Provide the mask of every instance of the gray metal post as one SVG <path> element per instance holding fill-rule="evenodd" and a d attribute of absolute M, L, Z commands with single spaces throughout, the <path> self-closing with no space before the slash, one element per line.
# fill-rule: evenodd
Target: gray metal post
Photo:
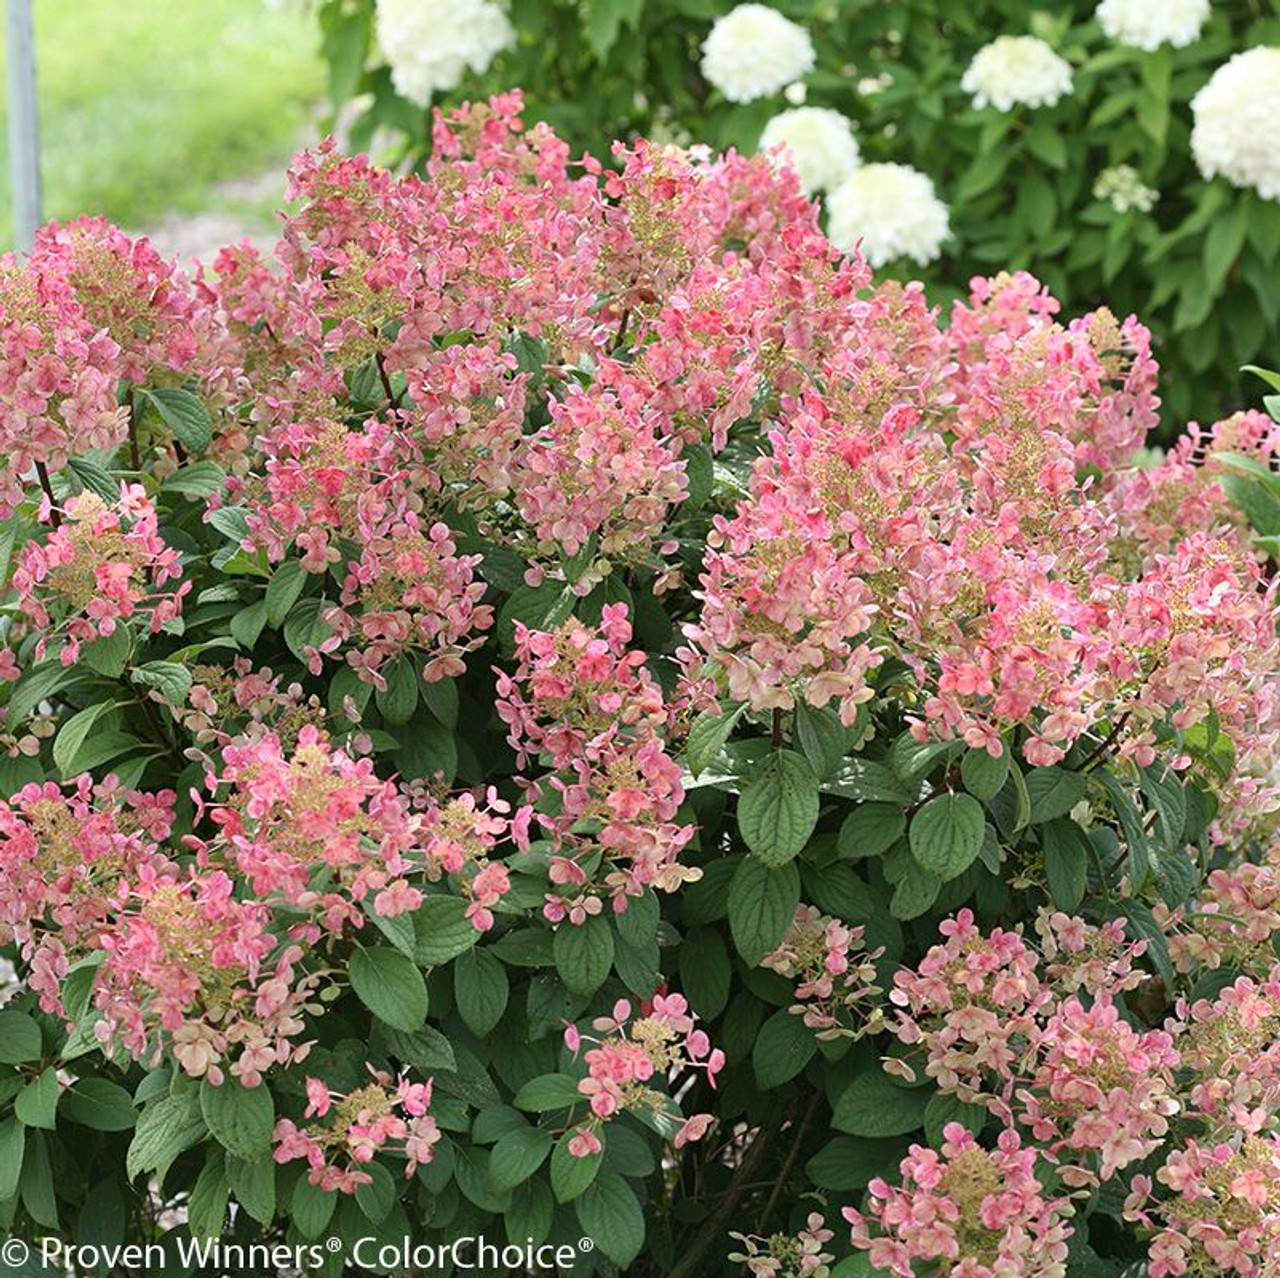
<path fill-rule="evenodd" d="M 8 130 L 10 154 L 10 178 L 15 243 L 19 250 L 29 250 L 40 222 L 42 202 L 35 57 L 31 0 L 6 0 Z"/>

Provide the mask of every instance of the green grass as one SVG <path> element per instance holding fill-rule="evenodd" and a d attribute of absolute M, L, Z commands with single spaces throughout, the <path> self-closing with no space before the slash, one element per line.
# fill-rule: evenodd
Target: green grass
<path fill-rule="evenodd" d="M 84 212 L 103 215 L 134 231 L 169 211 L 194 212 L 210 205 L 216 183 L 285 162 L 324 86 L 314 14 L 297 2 L 275 9 L 262 0 L 34 0 L 45 218 L 64 218 Z M 11 206 L 8 177 L 7 135 L 0 127 L 0 243 L 11 244 Z"/>

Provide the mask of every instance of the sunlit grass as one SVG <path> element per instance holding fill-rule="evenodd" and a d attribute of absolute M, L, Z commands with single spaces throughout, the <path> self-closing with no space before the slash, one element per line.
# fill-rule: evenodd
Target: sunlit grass
<path fill-rule="evenodd" d="M 270 8 L 265 0 L 34 0 L 46 218 L 88 212 L 101 214 L 133 230 L 169 211 L 195 212 L 207 203 L 213 184 L 285 160 L 323 86 L 314 18 L 302 4 Z M 10 243 L 11 226 L 6 137 L 0 128 L 0 241 Z"/>

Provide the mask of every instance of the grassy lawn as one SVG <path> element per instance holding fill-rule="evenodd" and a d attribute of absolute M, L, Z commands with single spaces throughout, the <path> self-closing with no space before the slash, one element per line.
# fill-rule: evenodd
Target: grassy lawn
<path fill-rule="evenodd" d="M 208 206 L 213 184 L 285 161 L 323 85 L 314 16 L 300 3 L 272 7 L 260 0 L 34 0 L 41 124 L 45 216 L 62 218 L 82 212 L 100 213 L 135 231 L 168 211 L 193 212 Z M 12 243 L 6 136 L 0 126 L 0 246 Z"/>

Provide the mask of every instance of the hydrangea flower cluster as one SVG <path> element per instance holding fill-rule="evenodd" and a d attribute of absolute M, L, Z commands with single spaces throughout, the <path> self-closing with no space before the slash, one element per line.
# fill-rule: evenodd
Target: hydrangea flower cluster
<path fill-rule="evenodd" d="M 644 653 L 627 649 L 633 635 L 625 605 L 605 605 L 598 629 L 570 620 L 554 632 L 531 631 L 518 622 L 515 633 L 517 664 L 514 674 L 497 671 L 497 709 L 510 728 L 510 742 L 525 763 L 537 751 L 556 771 L 528 791 L 532 802 L 544 801 L 536 813 L 528 807 L 516 815 L 515 834 L 526 843 L 533 820 L 549 838 L 549 878 L 555 890 L 547 894 L 544 913 L 551 921 L 579 924 L 602 910 L 606 896 L 618 914 L 649 886 L 669 892 L 700 875 L 698 870 L 679 865 L 678 856 L 694 829 L 674 822 L 684 795 L 679 768 L 665 750 L 662 735 L 670 716 L 659 686 L 644 666 Z"/>
<path fill-rule="evenodd" d="M 1031 107 L 1052 106 L 1072 91 L 1072 67 L 1039 37 L 1002 35 L 977 51 L 961 81 L 961 88 L 972 95 L 974 106 L 979 109 L 989 106 L 1006 113 L 1019 104 Z"/>
<path fill-rule="evenodd" d="M 516 36 L 503 8 L 490 0 L 377 0 L 375 11 L 378 44 L 391 69 L 392 81 L 398 94 L 422 107 L 430 106 L 436 94 L 455 89 L 466 73 L 483 74 L 495 57 L 513 44 Z"/>
<path fill-rule="evenodd" d="M 34 469 L 51 502 L 48 476 L 64 468 L 69 458 L 100 448 L 114 448 L 132 434 L 135 456 L 140 456 L 141 430 L 136 408 L 120 398 L 120 383 L 173 385 L 189 375 L 205 377 L 204 391 L 219 396 L 228 389 L 222 363 L 226 348 L 209 309 L 200 306 L 172 261 L 165 260 L 144 240 L 134 240 L 104 220 L 85 217 L 63 226 L 53 222 L 38 232 L 29 259 L 7 254 L 0 260 L 0 400 L 4 405 L 0 477 L 0 515 L 8 516 L 24 497 L 24 480 Z"/>
<path fill-rule="evenodd" d="M 324 973 L 300 969 L 304 946 L 280 941 L 272 929 L 272 911 L 263 903 L 236 899 L 233 879 L 218 869 L 183 881 L 142 878 L 95 940 L 105 957 L 94 982 L 93 1005 L 99 1017 L 92 1028 L 106 1049 L 120 1048 L 151 1066 L 167 1051 L 186 1074 L 220 1085 L 227 1072 L 248 1087 L 258 1087 L 266 1070 L 303 1061 L 312 1045 L 303 1038 L 306 1014 L 320 1009 L 314 999 Z"/>
<path fill-rule="evenodd" d="M 939 257 L 950 233 L 948 207 L 937 197 L 931 178 L 913 167 L 898 163 L 873 163 L 858 168 L 831 191 L 827 204 L 829 219 L 828 230 L 833 243 L 845 253 L 860 253 L 870 265 L 877 268 L 903 257 L 923 266 Z"/>
<path fill-rule="evenodd" d="M 741 1244 L 745 1251 L 728 1255 L 730 1262 L 743 1264 L 752 1278 L 829 1278 L 831 1271 L 829 1266 L 834 1257 L 822 1249 L 834 1236 L 833 1231 L 826 1228 L 824 1216 L 817 1212 L 810 1212 L 805 1227 L 794 1236 L 778 1234 L 765 1238 L 733 1232 L 729 1236 Z"/>
<path fill-rule="evenodd" d="M 859 166 L 860 155 L 851 120 L 830 108 L 801 106 L 785 111 L 769 120 L 760 136 L 759 149 L 766 154 L 779 154 L 781 160 L 793 166 L 806 193 L 811 195 L 819 191 L 833 191 Z"/>
<path fill-rule="evenodd" d="M 1100 0 L 1095 16 L 1105 34 L 1116 42 L 1151 52 L 1166 43 L 1177 49 L 1185 47 L 1198 38 L 1212 8 L 1209 0 Z"/>
<path fill-rule="evenodd" d="M 918 739 L 955 739 L 1000 754 L 1001 733 L 1019 724 L 1027 733 L 1022 755 L 1037 767 L 1057 763 L 1085 730 L 1120 723 L 1120 751 L 1145 767 L 1157 756 L 1156 740 L 1214 717 L 1243 758 L 1271 758 L 1280 710 L 1264 671 L 1276 652 L 1274 592 L 1229 529 L 1193 530 L 1172 545 L 1141 548 L 1137 564 L 1115 564 L 1113 501 L 1091 472 L 1111 473 L 1131 455 L 1155 416 L 1154 370 L 1145 329 L 1101 311 L 1062 327 L 1030 276 L 976 282 L 970 304 L 956 306 L 947 336 L 951 364 L 943 364 L 929 318 L 913 315 L 900 349 L 858 358 L 824 364 L 822 386 L 784 400 L 781 423 L 751 479 L 751 495 L 734 517 L 717 519 L 701 587 L 704 609 L 688 634 L 687 669 L 720 678 L 730 697 L 756 710 L 836 703 L 846 724 L 871 692 L 867 675 L 891 655 L 914 670 L 922 696 Z M 944 418 L 931 409 L 942 397 L 951 403 Z M 911 386 L 896 397 L 884 387 Z"/>
<path fill-rule="evenodd" d="M 110 505 L 90 491 L 69 499 L 65 512 L 43 543 L 32 541 L 24 549 L 11 579 L 22 613 L 40 632 L 35 655 L 42 658 L 52 640 L 63 638 L 58 654 L 64 666 L 76 662 L 82 645 L 116 634 L 118 626 L 143 612 L 153 634 L 181 614 L 183 600 L 191 587 L 188 581 L 172 587 L 182 574 L 179 554 L 159 536 L 155 510 L 142 485 L 122 485 L 119 501 Z"/>
<path fill-rule="evenodd" d="M 714 23 L 704 43 L 701 69 L 708 82 L 730 102 L 745 103 L 774 94 L 811 71 L 815 63 L 815 53 L 809 33 L 771 7 L 757 3 L 745 3 L 737 6 Z"/>
<path fill-rule="evenodd" d="M 430 1163 L 442 1134 L 429 1111 L 432 1095 L 432 1080 L 420 1083 L 371 1069 L 374 1081 L 349 1093 L 334 1093 L 320 1078 L 305 1079 L 306 1103 L 303 1126 L 285 1117 L 276 1122 L 274 1160 L 281 1164 L 304 1158 L 308 1164 L 307 1181 L 324 1191 L 354 1194 L 361 1185 L 372 1183 L 372 1175 L 363 1169 L 382 1150 L 397 1151 L 405 1157 L 405 1177 L 411 1177 L 419 1166 Z"/>
<path fill-rule="evenodd" d="M 1181 1060 L 1171 1030 L 1135 1031 L 1121 1016 L 1113 994 L 1137 987 L 1145 977 L 1132 966 L 1144 946 L 1125 942 L 1120 924 L 1097 928 L 1060 914 L 1042 917 L 1043 958 L 1020 934 L 997 928 L 984 937 L 968 909 L 939 926 L 947 941 L 930 949 L 917 968 L 897 972 L 890 1000 L 903 1010 L 892 1030 L 906 1047 L 925 1049 L 925 1070 L 941 1087 L 1026 1128 L 1046 1157 L 1063 1160 L 1062 1177 L 1067 1183 L 1087 1183 L 1095 1176 L 1104 1180 L 1157 1148 L 1169 1129 L 1169 1118 L 1181 1109 L 1173 1073 Z M 886 1066 L 904 1074 L 912 1071 L 913 1055 L 887 1061 Z"/>
<path fill-rule="evenodd" d="M 1220 175 L 1234 186 L 1254 189 L 1264 198 L 1280 201 L 1280 153 L 1273 142 L 1275 122 L 1280 116 L 1280 48 L 1261 46 L 1235 54 L 1217 70 L 1192 101 L 1193 125 L 1190 144 L 1196 162 L 1206 179 Z"/>
<path fill-rule="evenodd" d="M 100 934 L 109 927 L 134 881 L 176 885 L 179 869 L 159 847 L 173 829 L 175 793 L 167 791 L 151 794 L 122 790 L 110 780 L 95 785 L 86 773 L 67 790 L 53 782 L 28 785 L 0 805 L 0 871 L 6 889 L 0 899 L 0 945 L 16 943 L 29 971 L 28 979 L 45 1011 L 65 1013 L 61 986 L 72 965 L 92 957 Z"/>
<path fill-rule="evenodd" d="M 609 1017 L 594 1018 L 591 1025 L 595 1035 L 585 1035 L 573 1024 L 566 1028 L 563 1041 L 576 1058 L 581 1051 L 588 1075 L 578 1082 L 578 1091 L 588 1102 L 589 1114 L 574 1124 L 567 1148 L 574 1157 L 584 1158 L 601 1152 L 600 1132 L 607 1122 L 622 1112 L 637 1111 L 665 1115 L 675 1123 L 672 1140 L 676 1149 L 703 1138 L 714 1119 L 705 1113 L 682 1119 L 671 1101 L 653 1085 L 684 1071 L 703 1073 L 714 1088 L 716 1075 L 725 1065 L 725 1056 L 696 1025 L 684 996 L 677 994 L 655 994 L 651 1010 L 633 1019 L 630 1002 L 619 999 Z"/>
<path fill-rule="evenodd" d="M 850 1224 L 852 1245 L 866 1251 L 873 1267 L 901 1278 L 913 1278 L 918 1261 L 960 1278 L 1059 1278 L 1067 1275 L 1070 1205 L 1063 1199 L 1049 1197 L 1035 1173 L 1036 1149 L 1023 1145 L 1014 1129 L 1001 1132 L 994 1150 L 984 1150 L 960 1123 L 947 1123 L 939 1151 L 913 1144 L 900 1166 L 901 1184 L 893 1187 L 880 1177 L 870 1181 L 868 1215 L 846 1206 L 841 1213 Z"/>
<path fill-rule="evenodd" d="M 1251 1137 L 1239 1142 L 1208 1145 L 1192 1138 L 1185 1148 L 1173 1151 L 1155 1178 L 1170 1194 L 1154 1197 L 1151 1176 L 1134 1176 L 1133 1190 L 1125 1205 L 1125 1217 L 1151 1231 L 1148 1270 L 1153 1278 L 1178 1278 L 1185 1274 L 1235 1274 L 1243 1278 L 1264 1278 L 1280 1245 L 1280 1137 Z"/>
<path fill-rule="evenodd" d="M 880 992 L 876 984 L 875 961 L 882 951 L 868 951 L 862 946 L 864 929 L 821 914 L 815 906 L 801 905 L 780 945 L 761 959 L 761 966 L 795 982 L 796 1003 L 789 1008 L 822 1041 L 857 1036 L 866 1030 L 870 1012 L 860 1006 Z"/>

